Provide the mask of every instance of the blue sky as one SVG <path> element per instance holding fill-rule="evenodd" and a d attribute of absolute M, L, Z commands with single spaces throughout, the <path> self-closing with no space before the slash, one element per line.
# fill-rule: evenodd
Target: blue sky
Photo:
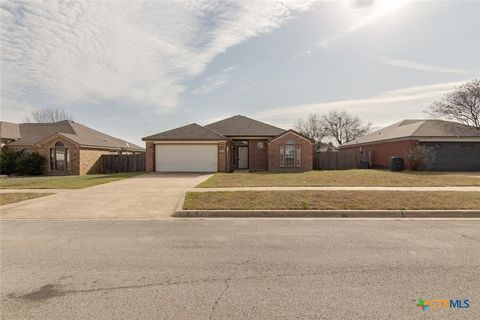
<path fill-rule="evenodd" d="M 144 136 L 193 122 L 204 124 L 233 115 L 242 114 L 285 128 L 292 127 L 297 118 L 312 112 L 322 113 L 334 109 L 347 110 L 380 127 L 401 119 L 426 117 L 423 110 L 433 101 L 456 86 L 480 75 L 480 42 L 476 33 L 480 28 L 480 1 L 424 1 L 384 0 L 380 1 L 358 1 L 214 2 L 208 1 L 144 2 L 57 2 L 5 1 L 1 2 L 1 119 L 20 123 L 31 110 L 53 106 L 64 109 L 85 125 L 137 143 Z"/>

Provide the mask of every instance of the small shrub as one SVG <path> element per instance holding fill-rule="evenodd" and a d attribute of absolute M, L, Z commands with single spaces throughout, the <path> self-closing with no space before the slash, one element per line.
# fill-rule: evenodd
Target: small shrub
<path fill-rule="evenodd" d="M 24 175 L 39 175 L 43 173 L 44 167 L 46 160 L 44 157 L 36 153 L 31 154 L 19 156 L 16 160 L 16 169 L 17 173 Z"/>
<path fill-rule="evenodd" d="M 20 153 L 7 150 L 5 150 L 5 149 L 1 151 L 0 156 L 0 173 L 2 174 L 9 175 L 15 173 L 16 169 L 16 161 L 19 156 L 19 154 Z"/>
<path fill-rule="evenodd" d="M 416 170 L 420 171 L 431 170 L 435 161 L 435 149 L 433 146 L 417 145 L 411 149 L 408 156 L 411 166 L 412 170 Z"/>

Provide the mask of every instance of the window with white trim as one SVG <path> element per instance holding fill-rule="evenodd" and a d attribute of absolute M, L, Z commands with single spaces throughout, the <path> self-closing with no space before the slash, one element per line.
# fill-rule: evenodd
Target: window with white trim
<path fill-rule="evenodd" d="M 284 145 L 280 145 L 280 167 L 291 167 L 289 168 L 297 167 L 301 167 L 301 146 L 296 144 L 295 140 L 291 139 L 286 140 Z"/>
<path fill-rule="evenodd" d="M 295 145 L 286 145 L 285 148 L 285 167 L 294 167 L 295 165 L 295 158 L 296 150 Z"/>

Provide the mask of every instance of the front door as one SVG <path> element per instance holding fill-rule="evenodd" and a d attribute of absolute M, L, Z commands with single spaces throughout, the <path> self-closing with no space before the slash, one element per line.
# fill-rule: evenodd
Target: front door
<path fill-rule="evenodd" d="M 239 147 L 238 150 L 238 168 L 241 169 L 247 169 L 248 167 L 248 147 Z"/>

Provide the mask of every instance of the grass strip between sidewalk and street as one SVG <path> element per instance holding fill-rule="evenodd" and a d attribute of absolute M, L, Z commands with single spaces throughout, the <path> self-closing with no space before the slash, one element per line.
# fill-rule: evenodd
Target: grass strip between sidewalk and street
<path fill-rule="evenodd" d="M 99 174 L 76 176 L 49 176 L 27 177 L 12 177 L 0 178 L 0 189 L 79 189 L 121 180 L 142 174 L 144 172 L 131 172 L 127 173 Z"/>
<path fill-rule="evenodd" d="M 0 193 L 0 206 L 12 203 L 14 203 L 22 201 L 41 197 L 53 194 L 51 193 Z"/>
<path fill-rule="evenodd" d="M 480 176 L 455 173 L 406 171 L 400 172 L 393 172 L 385 170 L 375 170 L 371 169 L 367 170 L 354 169 L 354 170 L 310 171 L 307 172 L 287 173 L 263 172 L 259 173 L 217 173 L 196 187 L 203 188 L 244 187 L 296 187 L 319 186 L 373 186 L 380 187 L 384 186 L 401 187 L 437 187 L 460 186 L 480 186 Z"/>
<path fill-rule="evenodd" d="M 471 210 L 480 209 L 480 192 L 431 191 L 418 192 L 406 191 L 237 191 L 233 192 L 221 191 L 219 192 L 188 192 L 185 197 L 183 210 Z"/>

